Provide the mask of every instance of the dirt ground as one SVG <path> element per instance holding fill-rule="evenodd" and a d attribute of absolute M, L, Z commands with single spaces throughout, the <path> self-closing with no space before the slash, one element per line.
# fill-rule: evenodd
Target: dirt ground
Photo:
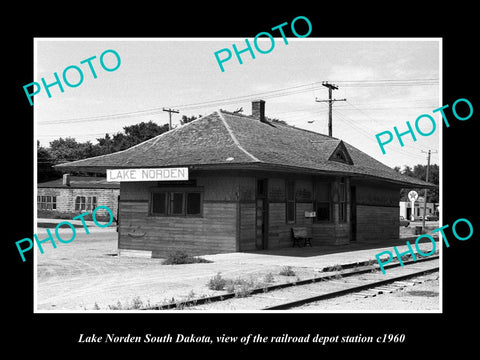
<path fill-rule="evenodd" d="M 206 259 L 215 258 L 214 263 L 207 263 L 176 265 L 162 265 L 163 259 L 150 259 L 121 256 L 117 256 L 116 231 L 110 229 L 106 230 L 98 229 L 89 235 L 79 234 L 71 244 L 59 244 L 55 250 L 48 244 L 44 246 L 44 255 L 37 250 L 37 284 L 36 301 L 38 310 L 59 310 L 63 311 L 74 310 L 108 310 L 119 302 L 123 305 L 131 304 L 134 299 L 153 305 L 167 303 L 173 300 L 181 300 L 193 295 L 197 297 L 218 295 L 222 292 L 210 290 L 207 285 L 208 281 L 219 272 L 226 278 L 261 278 L 270 272 L 277 282 L 283 278 L 278 275 L 283 265 L 266 264 L 261 259 L 246 266 L 239 261 L 231 262 L 227 256 L 202 256 Z M 313 276 L 314 269 L 306 268 L 295 268 L 296 278 L 301 279 Z M 40 228 L 38 234 L 42 240 Z"/>
<path fill-rule="evenodd" d="M 117 234 L 114 229 L 93 228 L 89 235 L 79 231 L 74 241 L 67 244 L 58 243 L 54 250 L 49 243 L 44 243 L 44 255 L 37 248 L 36 261 L 36 278 L 35 298 L 37 311 L 109 311 L 120 302 L 123 306 L 136 300 L 153 305 L 183 300 L 193 296 L 197 298 L 202 296 L 221 295 L 221 291 L 210 290 L 207 285 L 210 279 L 220 272 L 223 277 L 233 279 L 239 278 L 259 281 L 269 274 L 274 283 L 291 282 L 314 277 L 322 267 L 375 259 L 373 255 L 379 251 L 377 243 L 366 247 L 355 245 L 303 248 L 290 248 L 279 251 L 206 255 L 202 257 L 214 261 L 210 263 L 175 265 L 162 265 L 162 259 L 151 259 L 117 256 Z M 294 277 L 279 276 L 281 268 L 291 266 L 295 273 Z M 38 229 L 37 233 L 40 239 L 46 238 L 45 229 Z M 382 244 L 384 248 L 392 244 Z M 424 244 L 429 248 L 432 244 Z"/>

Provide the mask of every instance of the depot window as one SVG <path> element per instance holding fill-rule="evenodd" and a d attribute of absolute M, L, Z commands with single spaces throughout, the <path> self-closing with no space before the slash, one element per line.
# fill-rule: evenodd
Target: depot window
<path fill-rule="evenodd" d="M 37 208 L 40 210 L 56 210 L 56 196 L 37 196 Z"/>
<path fill-rule="evenodd" d="M 343 222 L 347 221 L 347 208 L 346 204 L 347 197 L 346 188 L 346 184 L 344 179 L 343 178 L 339 184 L 339 221 Z"/>
<path fill-rule="evenodd" d="M 331 221 L 331 184 L 328 182 L 317 182 L 316 185 L 316 218 L 317 221 Z"/>
<path fill-rule="evenodd" d="M 75 211 L 92 210 L 96 208 L 97 204 L 97 197 L 95 196 L 77 196 L 75 200 Z"/>
<path fill-rule="evenodd" d="M 295 185 L 294 181 L 286 181 L 286 222 L 289 223 L 295 223 L 296 217 L 296 212 Z"/>
<path fill-rule="evenodd" d="M 202 193 L 198 191 L 186 191 L 177 190 L 173 191 L 156 191 L 152 193 L 150 211 L 152 215 L 169 216 L 201 216 L 203 206 L 202 197 Z"/>

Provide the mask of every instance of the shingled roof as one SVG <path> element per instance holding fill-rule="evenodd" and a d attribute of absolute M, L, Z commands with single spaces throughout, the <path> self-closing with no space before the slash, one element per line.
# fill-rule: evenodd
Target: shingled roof
<path fill-rule="evenodd" d="M 313 174 L 330 174 L 347 175 L 377 179 L 401 185 L 421 187 L 430 187 L 435 185 L 403 175 L 339 139 L 277 122 L 261 121 L 255 117 L 219 110 L 207 116 L 202 117 L 125 150 L 114 153 L 62 164 L 55 166 L 60 170 L 70 170 L 96 172 L 104 172 L 109 168 L 144 168 L 188 166 L 192 169 L 255 169 L 281 171 L 290 171 Z"/>

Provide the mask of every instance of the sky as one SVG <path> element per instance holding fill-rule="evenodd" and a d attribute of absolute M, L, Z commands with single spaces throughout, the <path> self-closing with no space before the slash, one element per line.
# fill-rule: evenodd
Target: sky
<path fill-rule="evenodd" d="M 260 99 L 266 100 L 265 111 L 267 117 L 283 120 L 291 125 L 328 135 L 328 103 L 315 101 L 328 99 L 328 89 L 321 83 L 327 81 L 339 87 L 333 91 L 333 98 L 347 100 L 333 102 L 333 136 L 341 139 L 391 167 L 427 163 L 426 151 L 432 150 L 431 164 L 440 164 L 442 121 L 439 113 L 433 114 L 433 110 L 441 106 L 441 40 L 436 38 L 408 39 L 287 38 L 288 44 L 280 37 L 275 39 L 273 50 L 266 54 L 259 53 L 252 44 L 255 59 L 247 52 L 240 54 L 244 64 L 239 63 L 234 54 L 230 60 L 223 63 L 225 71 L 221 71 L 214 54 L 225 47 L 233 53 L 232 43 L 240 50 L 245 48 L 245 38 L 213 38 L 197 39 L 175 38 L 133 38 L 123 39 L 87 38 L 35 38 L 35 60 L 34 81 L 40 83 L 43 77 L 47 84 L 53 83 L 55 71 L 61 79 L 65 68 L 72 65 L 78 66 L 83 72 L 83 81 L 78 87 L 68 87 L 62 81 L 64 93 L 55 85 L 50 87 L 51 99 L 43 88 L 34 98 L 35 134 L 41 145 L 48 147 L 51 140 L 73 136 L 78 142 L 90 141 L 95 144 L 97 138 L 123 131 L 123 127 L 146 121 L 153 121 L 160 125 L 168 123 L 169 115 L 163 108 L 178 110 L 179 114 L 172 114 L 173 126 L 178 126 L 182 115 L 191 116 L 207 115 L 220 108 L 231 111 L 243 108 L 243 114 L 251 115 L 251 100 Z M 436 120 L 436 130 L 432 135 L 422 136 L 415 132 L 417 140 L 413 141 L 410 135 L 403 135 L 404 147 L 395 139 L 385 146 L 386 155 L 382 153 L 375 135 L 384 131 L 392 131 L 395 125 L 401 133 L 407 130 L 407 120 L 415 129 L 415 121 L 421 114 L 428 114 Z M 100 55 L 106 50 L 115 50 L 122 60 L 116 71 L 105 71 L 99 63 Z M 424 133 L 429 133 L 433 126 L 426 117 L 417 123 Z M 105 67 L 113 68 L 117 62 L 112 53 L 105 53 Z M 74 84 L 80 81 L 78 73 L 72 69 L 67 72 L 67 79 Z M 262 37 L 257 45 L 263 50 L 271 46 L 270 39 Z M 91 62 L 98 77 L 94 79 L 87 63 L 80 62 L 94 56 Z"/>

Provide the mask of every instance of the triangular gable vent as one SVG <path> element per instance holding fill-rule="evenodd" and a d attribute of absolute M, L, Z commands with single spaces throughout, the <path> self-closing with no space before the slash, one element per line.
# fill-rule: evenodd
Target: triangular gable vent
<path fill-rule="evenodd" d="M 353 162 L 342 140 L 340 142 L 332 153 L 328 160 L 331 161 L 335 161 L 346 164 L 353 165 Z"/>

